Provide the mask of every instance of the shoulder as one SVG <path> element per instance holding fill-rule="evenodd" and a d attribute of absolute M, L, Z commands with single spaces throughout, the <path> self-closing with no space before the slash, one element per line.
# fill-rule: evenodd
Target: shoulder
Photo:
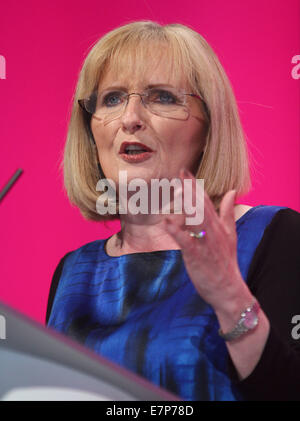
<path fill-rule="evenodd" d="M 95 255 L 99 256 L 99 252 L 103 250 L 106 239 L 102 239 L 100 240 L 95 240 L 91 242 L 89 242 L 67 253 L 61 260 L 59 264 L 62 262 L 65 264 L 73 264 L 77 261 L 83 259 L 87 256 L 91 257 Z"/>
<path fill-rule="evenodd" d="M 73 253 L 71 251 L 67 253 L 61 258 L 54 271 L 51 282 L 48 298 L 47 304 L 46 315 L 46 326 L 48 322 L 51 312 L 52 307 L 56 293 L 56 292 L 66 259 Z"/>
<path fill-rule="evenodd" d="M 236 204 L 234 208 L 235 217 L 235 221 L 236 221 L 252 208 L 252 206 L 241 204 Z"/>
<path fill-rule="evenodd" d="M 296 211 L 290 208 L 282 206 L 270 205 L 259 205 L 255 206 L 241 205 L 237 205 L 235 208 L 236 221 L 240 222 L 243 226 L 247 221 L 247 225 L 253 225 L 257 224 L 257 226 L 262 228 L 266 228 L 270 223 L 279 219 L 290 219 L 292 213 L 294 217 L 293 219 L 297 218 L 300 214 Z"/>
<path fill-rule="evenodd" d="M 269 206 L 267 206 L 260 210 L 265 213 L 273 211 L 272 212 L 258 247 L 257 248 L 253 261 L 259 268 L 266 267 L 279 270 L 281 267 L 285 267 L 286 270 L 294 268 L 300 275 L 300 261 L 299 257 L 300 235 L 300 213 L 294 209 L 288 208 L 280 208 Z"/>
<path fill-rule="evenodd" d="M 48 299 L 47 305 L 46 316 L 46 323 L 47 325 L 50 316 L 52 307 L 58 286 L 63 272 L 67 267 L 71 267 L 78 262 L 82 260 L 93 260 L 93 256 L 99 256 L 99 250 L 102 250 L 104 248 L 104 244 L 106 240 L 96 240 L 83 245 L 76 249 L 72 251 L 67 252 L 59 261 L 54 271 L 51 282 Z"/>
<path fill-rule="evenodd" d="M 270 321 L 276 328 L 287 341 L 291 341 L 291 322 L 293 315 L 299 314 L 300 278 L 300 213 L 290 208 L 282 208 L 276 212 L 264 232 L 264 234 L 256 250 L 250 266 L 247 279 L 249 288 L 257 298 Z"/>
<path fill-rule="evenodd" d="M 270 205 L 258 205 L 253 207 L 246 205 L 242 205 L 243 207 L 234 211 L 242 213 L 242 215 L 236 221 L 237 230 L 240 237 L 244 237 L 246 239 L 249 235 L 258 244 L 264 234 L 267 227 L 273 222 L 274 218 L 279 212 L 280 215 L 282 211 L 285 216 L 285 210 L 290 208 L 280 206 Z M 291 210 L 289 211 L 297 213 L 296 211 Z"/>
<path fill-rule="evenodd" d="M 266 228 L 263 240 L 266 243 L 273 243 L 275 240 L 279 245 L 290 248 L 296 245 L 295 242 L 300 242 L 300 213 L 294 209 L 288 208 L 281 208 L 274 214 L 270 222 Z"/>
<path fill-rule="evenodd" d="M 268 250 L 271 247 L 269 243 L 273 242 L 277 243 L 284 239 L 283 245 L 287 240 L 289 233 L 296 239 L 300 237 L 300 213 L 290 208 L 272 205 L 258 205 L 251 208 L 242 215 L 236 222 L 237 231 L 240 244 L 245 249 L 253 254 L 256 248 Z M 283 247 L 280 243 L 277 247 Z"/>
<path fill-rule="evenodd" d="M 104 246 L 106 239 L 101 240 L 96 240 L 85 244 L 73 250 L 66 253 L 60 260 L 55 270 L 54 275 L 54 279 L 59 279 L 63 271 L 71 268 L 78 263 L 79 265 L 83 262 L 89 262 L 89 261 L 93 263 L 96 259 L 99 260 L 103 254 Z"/>
<path fill-rule="evenodd" d="M 292 208 L 280 206 L 270 205 L 260 205 L 251 207 L 251 212 L 248 212 L 249 218 L 246 218 L 255 222 L 264 221 L 266 224 L 265 229 L 265 233 L 276 232 L 285 232 L 285 230 L 299 231 L 300 227 L 300 213 Z"/>

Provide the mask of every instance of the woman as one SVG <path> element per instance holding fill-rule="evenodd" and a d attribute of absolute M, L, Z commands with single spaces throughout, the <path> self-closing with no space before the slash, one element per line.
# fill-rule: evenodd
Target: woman
<path fill-rule="evenodd" d="M 102 355 L 188 400 L 297 399 L 300 388 L 300 345 L 292 336 L 292 317 L 300 313 L 299 294 L 300 267 L 297 249 L 300 238 L 300 215 L 292 209 L 274 206 L 250 206 L 235 204 L 236 197 L 250 190 L 250 181 L 246 146 L 234 96 L 228 80 L 215 54 L 203 38 L 191 29 L 179 24 L 162 26 L 152 21 L 130 23 L 111 31 L 97 42 L 87 56 L 78 81 L 64 157 L 65 186 L 71 202 L 78 206 L 85 218 L 98 221 L 120 217 L 121 231 L 106 240 L 97 240 L 66 254 L 56 269 L 51 286 L 47 314 L 47 325 L 68 335 Z M 174 208 L 176 200 L 197 195 L 197 179 L 204 179 L 204 221 L 195 225 L 186 224 L 186 212 L 172 214 L 121 212 L 121 208 L 132 199 L 133 193 L 128 189 L 127 199 L 119 195 L 116 208 L 120 214 L 103 216 L 98 213 L 96 203 L 104 204 L 105 191 L 99 197 L 98 179 L 109 179 L 118 194 L 121 189 L 119 174 L 125 171 L 128 183 L 141 178 L 149 188 L 153 179 L 181 180 L 171 199 Z M 185 180 L 192 180 L 192 189 L 181 188 Z"/>

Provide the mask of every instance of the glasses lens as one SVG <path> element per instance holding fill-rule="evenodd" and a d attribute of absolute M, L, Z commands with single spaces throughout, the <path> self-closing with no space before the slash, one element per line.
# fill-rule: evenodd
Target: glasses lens
<path fill-rule="evenodd" d="M 94 117 L 104 122 L 105 123 L 119 117 L 122 113 L 127 95 L 125 92 L 119 91 L 105 91 L 99 94 L 94 92 L 95 102 L 94 100 L 93 109 L 92 113 Z"/>
<path fill-rule="evenodd" d="M 165 117 L 174 119 L 185 120 L 189 117 L 189 112 L 186 103 L 186 96 L 176 89 L 159 87 L 147 90 L 141 94 L 142 101 L 146 108 L 154 114 Z M 93 114 L 95 118 L 101 120 L 105 123 L 109 122 L 121 116 L 127 102 L 128 94 L 122 91 L 105 91 L 99 94 L 94 93 L 87 99 L 85 101 L 85 107 L 89 113 Z"/>
<path fill-rule="evenodd" d="M 88 98 L 83 100 L 84 108 L 85 106 L 86 111 L 92 114 L 94 114 L 96 106 L 97 98 L 97 97 L 96 93 L 94 93 Z"/>
<path fill-rule="evenodd" d="M 184 120 L 188 118 L 188 110 L 186 106 L 186 96 L 179 91 L 174 89 L 168 88 L 153 88 L 147 92 L 148 94 L 145 98 L 148 107 L 152 113 L 169 118 Z"/>

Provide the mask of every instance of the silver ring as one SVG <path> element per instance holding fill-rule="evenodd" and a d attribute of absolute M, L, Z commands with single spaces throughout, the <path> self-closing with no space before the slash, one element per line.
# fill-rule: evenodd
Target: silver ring
<path fill-rule="evenodd" d="M 199 239 L 203 238 L 206 234 L 206 231 L 203 230 L 198 233 L 190 232 L 190 236 Z"/>

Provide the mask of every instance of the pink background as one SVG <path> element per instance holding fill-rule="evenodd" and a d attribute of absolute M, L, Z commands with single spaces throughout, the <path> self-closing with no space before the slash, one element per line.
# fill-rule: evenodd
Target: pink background
<path fill-rule="evenodd" d="M 0 185 L 1 189 L 19 166 L 25 170 L 22 176 L 0 204 L 1 238 L 0 299 L 39 322 L 44 323 L 48 293 L 53 272 L 59 260 L 65 253 L 93 240 L 105 238 L 118 229 L 118 223 L 111 224 L 109 230 L 99 223 L 85 221 L 77 208 L 72 208 L 62 190 L 62 179 L 58 166 L 65 139 L 72 95 L 75 87 L 77 76 L 88 48 L 102 35 L 115 27 L 133 20 L 148 19 L 164 23 L 179 22 L 190 26 L 204 36 L 217 53 L 231 81 L 238 101 L 241 117 L 248 139 L 249 148 L 253 156 L 253 191 L 238 201 L 253 206 L 260 204 L 288 206 L 300 212 L 299 139 L 300 81 L 291 77 L 293 56 L 300 54 L 300 0 L 294 0 L 226 0 L 183 0 L 152 0 L 78 1 L 74 0 L 50 1 L 3 1 L 0 7 L 0 54 L 6 58 L 6 79 L 0 81 L 0 154 L 1 158 Z"/>

